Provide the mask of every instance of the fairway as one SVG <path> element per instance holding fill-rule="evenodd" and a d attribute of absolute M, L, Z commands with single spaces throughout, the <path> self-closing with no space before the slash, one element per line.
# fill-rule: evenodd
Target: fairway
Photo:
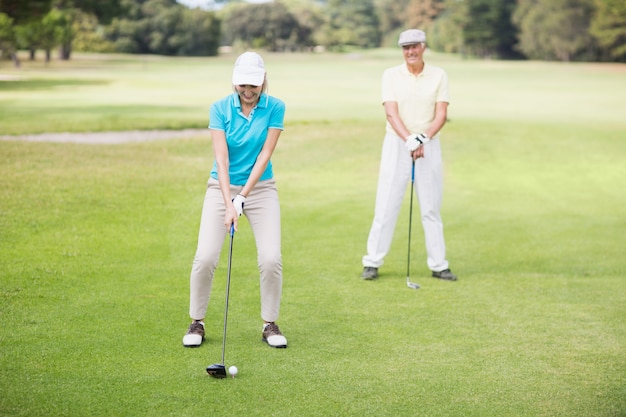
<path fill-rule="evenodd" d="M 429 278 L 418 209 L 414 206 L 411 279 L 423 287 L 416 291 L 405 287 L 409 194 L 407 189 L 392 248 L 376 282 L 359 279 L 373 208 L 385 118 L 379 101 L 382 69 L 403 62 L 398 50 L 379 50 L 341 55 L 265 54 L 271 93 L 287 103 L 286 127 L 273 158 L 282 211 L 284 284 L 280 326 L 289 341 L 288 349 L 270 349 L 261 340 L 258 272 L 253 236 L 245 218 L 234 238 L 226 363 L 240 369 L 236 379 L 216 380 L 206 375 L 205 366 L 220 361 L 227 251 L 223 250 L 207 318 L 207 342 L 196 350 L 181 347 L 188 321 L 189 275 L 196 242 L 205 185 L 213 161 L 208 133 L 168 140 L 110 144 L 34 142 L 5 138 L 0 141 L 0 413 L 4 416 L 417 416 L 626 416 L 626 237 L 626 119 L 626 65 L 477 61 L 432 53 L 425 60 L 448 70 L 451 87 L 450 121 L 442 131 L 445 178 L 443 216 L 450 264 L 460 281 L 452 283 Z M 229 93 L 233 55 L 206 59 L 78 54 L 71 62 L 26 62 L 20 71 L 0 63 L 0 125 L 0 136 L 42 133 L 204 128 L 211 102 Z"/>

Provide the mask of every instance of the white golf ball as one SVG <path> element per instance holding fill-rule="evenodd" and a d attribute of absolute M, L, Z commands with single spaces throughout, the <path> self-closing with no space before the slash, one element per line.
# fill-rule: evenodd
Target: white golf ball
<path fill-rule="evenodd" d="M 235 366 L 230 366 L 228 370 L 230 375 L 233 377 L 235 377 L 236 376 L 238 372 L 238 368 Z"/>

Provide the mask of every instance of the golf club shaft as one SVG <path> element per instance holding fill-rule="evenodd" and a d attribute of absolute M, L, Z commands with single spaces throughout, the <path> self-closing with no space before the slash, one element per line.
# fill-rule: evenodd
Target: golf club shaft
<path fill-rule="evenodd" d="M 234 232 L 234 226 L 235 225 L 231 224 L 230 231 L 230 241 L 228 262 L 227 273 L 227 277 L 225 297 L 224 325 L 223 330 L 222 358 L 221 363 L 223 365 L 225 365 L 225 352 L 227 329 L 227 322 L 229 299 L 229 295 L 231 272 L 231 268 L 233 248 Z"/>
<path fill-rule="evenodd" d="M 410 265 L 411 243 L 412 219 L 413 205 L 414 183 L 415 161 L 414 159 L 412 160 L 411 175 L 410 207 L 409 216 L 408 242 L 407 263 L 407 283 L 409 282 L 410 274 Z"/>
<path fill-rule="evenodd" d="M 413 158 L 412 162 L 411 175 L 411 188 L 410 207 L 409 222 L 408 241 L 407 264 L 407 277 L 406 279 L 407 287 L 414 289 L 418 289 L 420 288 L 419 284 L 410 281 L 410 264 L 411 242 L 412 221 L 413 203 L 414 186 L 415 168 L 415 161 Z"/>

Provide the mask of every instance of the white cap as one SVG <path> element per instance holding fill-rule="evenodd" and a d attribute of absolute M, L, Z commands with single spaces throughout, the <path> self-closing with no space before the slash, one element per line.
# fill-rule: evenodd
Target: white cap
<path fill-rule="evenodd" d="M 261 56 L 254 52 L 245 52 L 237 58 L 233 72 L 232 79 L 232 83 L 235 85 L 249 85 L 260 86 L 263 84 L 265 77 L 265 69 L 263 60 Z"/>
<path fill-rule="evenodd" d="M 399 37 L 398 44 L 400 46 L 402 46 L 414 44 L 426 42 L 426 36 L 424 31 L 416 29 L 410 29 L 402 32 Z"/>

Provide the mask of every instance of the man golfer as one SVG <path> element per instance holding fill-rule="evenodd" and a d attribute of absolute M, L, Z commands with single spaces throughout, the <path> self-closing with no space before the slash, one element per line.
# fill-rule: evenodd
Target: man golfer
<path fill-rule="evenodd" d="M 367 281 L 378 278 L 378 270 L 390 248 L 401 205 L 414 161 L 414 186 L 420 207 L 427 254 L 427 264 L 434 278 L 452 281 L 457 279 L 448 266 L 440 208 L 442 202 L 443 180 L 442 160 L 439 133 L 447 120 L 447 109 L 449 102 L 447 73 L 442 69 L 425 63 L 423 57 L 426 47 L 426 36 L 422 30 L 411 29 L 400 33 L 398 44 L 402 47 L 405 63 L 385 70 L 382 77 L 382 100 L 386 116 L 386 132 L 383 143 L 375 207 L 375 212 L 367 243 L 367 254 L 362 258 L 363 270 L 361 277 Z"/>

